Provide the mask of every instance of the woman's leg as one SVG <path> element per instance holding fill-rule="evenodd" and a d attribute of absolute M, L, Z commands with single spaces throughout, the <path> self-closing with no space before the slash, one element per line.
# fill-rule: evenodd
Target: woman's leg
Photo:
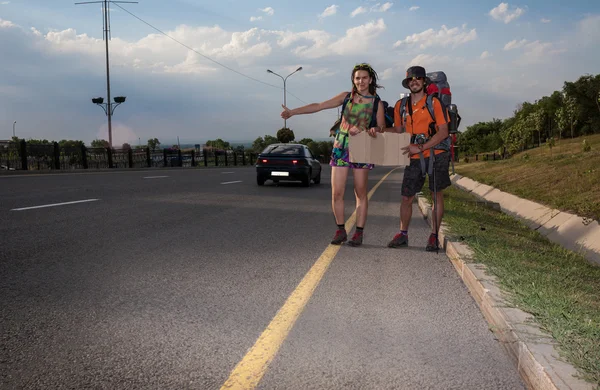
<path fill-rule="evenodd" d="M 332 177 L 331 181 L 332 191 L 332 207 L 335 219 L 337 225 L 341 225 L 345 224 L 344 211 L 344 197 L 345 187 L 347 179 L 349 167 L 337 167 L 333 166 L 331 171 Z"/>
<path fill-rule="evenodd" d="M 354 179 L 354 189 L 356 200 L 356 215 L 357 213 L 356 226 L 358 228 L 364 228 L 366 222 L 368 210 L 368 179 L 369 169 L 353 169 Z"/>

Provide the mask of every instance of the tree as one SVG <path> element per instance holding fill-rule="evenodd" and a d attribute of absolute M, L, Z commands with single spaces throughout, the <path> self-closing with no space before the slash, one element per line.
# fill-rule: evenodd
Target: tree
<path fill-rule="evenodd" d="M 538 109 L 529 115 L 534 130 L 538 132 L 538 146 L 541 146 L 541 133 L 544 127 L 545 114 L 544 113 L 543 109 L 539 108 Z"/>
<path fill-rule="evenodd" d="M 277 131 L 277 138 L 279 142 L 284 143 L 288 143 L 294 140 L 295 138 L 294 132 L 291 129 L 287 128 L 281 128 L 281 129 Z"/>
<path fill-rule="evenodd" d="M 94 148 L 109 148 L 110 145 L 109 145 L 108 141 L 107 141 L 103 139 L 96 139 L 91 142 L 91 147 Z"/>
<path fill-rule="evenodd" d="M 556 111 L 555 116 L 555 121 L 557 122 L 557 126 L 559 131 L 559 141 L 562 136 L 562 132 L 568 127 L 569 123 L 569 122 L 565 107 L 561 107 Z"/>
<path fill-rule="evenodd" d="M 265 135 L 264 137 L 265 147 L 279 142 L 277 138 L 273 136 L 269 135 Z"/>
<path fill-rule="evenodd" d="M 570 125 L 571 134 L 571 138 L 575 137 L 574 136 L 574 127 L 577 123 L 577 118 L 579 114 L 580 110 L 576 104 L 575 99 L 571 97 L 567 97 L 565 100 L 565 105 L 564 105 L 566 117 L 567 117 L 567 121 Z"/>
<path fill-rule="evenodd" d="M 304 145 L 309 145 L 309 143 L 314 142 L 312 139 L 308 138 L 304 138 L 297 142 Z"/>
<path fill-rule="evenodd" d="M 131 149 L 131 145 L 128 143 L 123 143 L 121 148 L 125 151 L 127 151 Z"/>
<path fill-rule="evenodd" d="M 214 148 L 223 150 L 230 149 L 230 143 L 226 142 L 219 138 L 219 139 L 214 140 L 210 140 L 206 142 L 206 146 Z"/>
<path fill-rule="evenodd" d="M 155 149 L 161 144 L 159 140 L 157 138 L 153 138 L 148 140 L 147 144 L 151 151 L 157 150 Z"/>
<path fill-rule="evenodd" d="M 84 142 L 79 140 L 62 140 L 58 142 L 60 148 L 77 148 L 81 149 L 82 146 L 84 146 Z"/>
<path fill-rule="evenodd" d="M 263 152 L 261 151 L 265 149 L 266 146 L 263 137 L 258 137 L 258 138 L 254 140 L 252 146 L 252 150 L 257 153 Z"/>

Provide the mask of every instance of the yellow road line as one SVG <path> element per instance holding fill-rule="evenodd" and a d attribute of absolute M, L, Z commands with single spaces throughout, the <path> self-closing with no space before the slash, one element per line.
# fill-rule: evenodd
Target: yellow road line
<path fill-rule="evenodd" d="M 254 389 L 263 377 L 270 363 L 273 359 L 309 300 L 329 266 L 340 249 L 339 245 L 329 245 L 321 255 L 280 309 L 270 323 L 244 357 L 236 366 L 221 389 Z M 394 168 L 383 177 L 371 190 L 368 195 L 369 200 L 376 190 L 382 183 L 396 168 Z M 346 231 L 350 231 L 355 223 L 356 219 L 356 212 L 354 212 L 345 224 Z"/>

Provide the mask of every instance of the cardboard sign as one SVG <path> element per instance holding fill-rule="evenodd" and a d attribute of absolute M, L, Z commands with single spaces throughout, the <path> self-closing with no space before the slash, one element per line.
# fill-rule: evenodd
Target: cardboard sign
<path fill-rule="evenodd" d="M 366 131 L 364 131 L 354 136 L 349 136 L 349 158 L 351 162 L 365 163 L 369 163 L 381 166 L 406 166 L 410 164 L 410 159 L 409 155 L 403 155 L 401 148 L 410 145 L 410 134 L 406 133 L 377 133 L 377 137 L 374 138 L 368 135 Z"/>

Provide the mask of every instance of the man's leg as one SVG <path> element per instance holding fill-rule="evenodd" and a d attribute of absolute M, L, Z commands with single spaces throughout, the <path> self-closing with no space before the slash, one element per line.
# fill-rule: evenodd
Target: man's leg
<path fill-rule="evenodd" d="M 439 191 L 435 194 L 436 198 L 435 206 L 432 207 L 432 213 L 435 213 L 437 223 L 437 227 L 432 224 L 432 233 L 438 234 L 440 225 L 441 227 L 442 220 L 444 213 L 444 202 L 443 191 Z M 434 193 L 431 193 L 433 200 Z"/>
<path fill-rule="evenodd" d="M 436 225 L 432 224 L 432 232 L 428 240 L 426 247 L 426 251 L 437 251 L 439 248 L 438 234 L 444 213 L 444 205 L 443 190 L 451 185 L 451 181 L 449 175 L 449 153 L 447 152 L 435 155 L 434 165 L 435 183 L 432 177 L 429 178 L 429 188 L 432 194 L 432 200 L 435 192 L 435 201 L 434 206 L 432 209 L 432 216 L 435 215 L 435 219 Z"/>
<path fill-rule="evenodd" d="M 400 213 L 400 231 L 408 231 L 409 226 L 412 215 L 412 204 L 415 196 L 402 196 L 401 208 Z"/>
<path fill-rule="evenodd" d="M 424 183 L 424 178 L 421 171 L 420 162 L 418 159 L 413 159 L 409 166 L 405 167 L 401 193 L 402 197 L 400 212 L 400 230 L 388 244 L 388 247 L 396 248 L 396 247 L 408 246 L 408 230 L 412 214 L 412 204 L 416 193 L 420 191 Z"/>

